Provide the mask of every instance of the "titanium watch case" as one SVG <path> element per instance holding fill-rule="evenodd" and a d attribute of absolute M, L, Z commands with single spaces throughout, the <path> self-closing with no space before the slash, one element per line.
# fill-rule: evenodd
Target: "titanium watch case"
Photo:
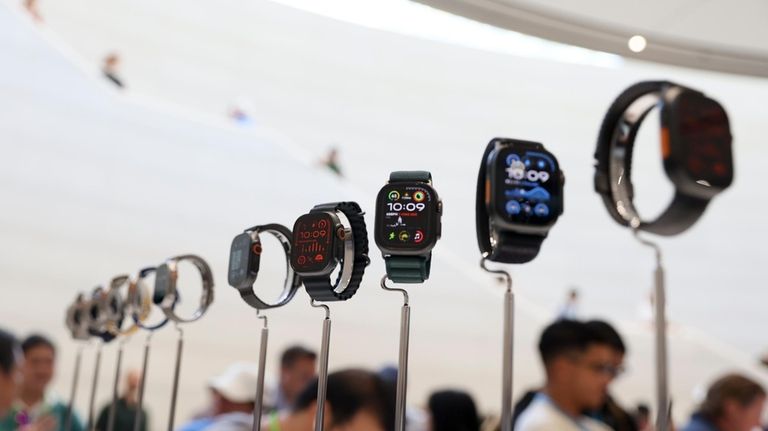
<path fill-rule="evenodd" d="M 168 319 L 178 323 L 186 323 L 195 321 L 201 318 L 205 313 L 210 305 L 213 301 L 214 295 L 213 289 L 214 287 L 213 276 L 210 268 L 206 261 L 200 257 L 195 255 L 181 255 L 168 259 L 156 269 L 155 276 L 155 287 L 153 295 L 153 302 L 159 305 Z M 182 261 L 187 261 L 193 264 L 198 270 L 200 274 L 202 283 L 202 292 L 199 305 L 197 309 L 190 318 L 186 318 L 180 317 L 175 313 L 174 309 L 179 299 L 179 295 L 177 283 L 178 275 L 178 263 Z"/>
<path fill-rule="evenodd" d="M 84 296 L 81 292 L 76 298 L 74 302 L 68 307 L 66 315 L 66 325 L 71 335 L 74 340 L 85 341 L 90 338 L 89 327 L 89 310 L 90 306 L 89 301 L 85 300 Z"/>
<path fill-rule="evenodd" d="M 486 209 L 490 219 L 490 226 L 493 234 L 499 231 L 512 231 L 520 233 L 546 236 L 562 214 L 564 210 L 564 204 L 563 193 L 565 180 L 564 175 L 555 156 L 545 149 L 543 145 L 537 142 L 496 138 L 492 141 L 494 144 L 494 148 L 489 155 L 486 161 L 486 178 L 485 199 Z M 543 153 L 550 157 L 554 165 L 554 170 L 557 174 L 552 180 L 556 181 L 551 194 L 552 198 L 550 210 L 554 215 L 548 222 L 541 224 L 516 223 L 505 220 L 503 204 L 498 198 L 500 190 L 504 187 L 499 179 L 506 177 L 505 173 L 499 169 L 498 157 L 506 148 L 513 148 L 521 152 L 532 152 Z"/>
<path fill-rule="evenodd" d="M 293 298 L 301 283 L 301 279 L 292 267 L 290 262 L 292 247 L 292 233 L 287 227 L 277 224 L 269 224 L 251 227 L 234 238 L 231 245 L 228 272 L 228 281 L 231 286 L 237 289 L 244 301 L 256 309 L 266 309 L 275 308 L 286 304 Z M 264 232 L 271 234 L 280 241 L 286 258 L 286 276 L 284 284 L 284 288 L 276 302 L 270 304 L 262 300 L 255 294 L 254 287 L 260 267 L 260 260 L 263 249 L 259 234 Z"/>
<path fill-rule="evenodd" d="M 344 278 L 338 287 L 348 284 L 354 262 L 354 233 L 350 222 L 345 214 L 340 211 L 319 211 L 305 214 L 298 218 L 294 225 L 293 234 L 294 251 L 298 239 L 296 235 L 300 232 L 299 224 L 312 217 L 316 217 L 320 214 L 325 215 L 330 223 L 329 231 L 331 240 L 330 253 L 326 253 L 331 258 L 324 258 L 320 268 L 308 270 L 296 269 L 305 264 L 298 263 L 303 255 L 295 251 L 291 256 L 291 267 L 302 277 L 330 276 L 339 263 L 343 261 L 342 272 Z"/>
<path fill-rule="evenodd" d="M 719 103 L 700 92 L 666 81 L 644 81 L 628 87 L 611 104 L 600 128 L 595 155 L 595 189 L 601 197 L 612 218 L 619 224 L 661 235 L 669 236 L 681 233 L 691 227 L 703 214 L 711 199 L 730 185 L 733 179 L 732 137 L 726 112 Z M 632 157 L 636 136 L 644 119 L 652 109 L 660 107 L 661 133 L 661 150 L 666 174 L 675 187 L 675 194 L 670 204 L 656 219 L 649 221 L 642 220 L 634 205 L 634 189 L 631 181 Z M 691 162 L 709 169 L 708 176 L 695 175 Z"/>
<path fill-rule="evenodd" d="M 376 244 L 381 251 L 383 256 L 390 255 L 413 256 L 422 256 L 428 254 L 436 245 L 442 234 L 442 225 L 441 221 L 443 210 L 443 203 L 436 191 L 432 186 L 431 183 L 418 181 L 396 182 L 389 181 L 380 191 L 377 196 L 376 203 L 374 238 Z M 390 186 L 397 186 L 398 188 L 415 187 L 427 189 L 434 201 L 433 208 L 429 208 L 428 218 L 428 222 L 431 231 L 429 236 L 421 247 L 417 248 L 395 247 L 388 246 L 383 236 L 384 232 L 382 224 L 384 220 L 382 208 L 387 198 L 387 188 Z"/>

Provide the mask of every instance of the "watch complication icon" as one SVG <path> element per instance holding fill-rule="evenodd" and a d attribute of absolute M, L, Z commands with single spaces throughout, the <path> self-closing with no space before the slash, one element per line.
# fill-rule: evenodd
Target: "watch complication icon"
<path fill-rule="evenodd" d="M 418 191 L 414 193 L 413 197 L 416 202 L 420 202 L 424 201 L 425 197 L 425 193 L 420 191 Z"/>
<path fill-rule="evenodd" d="M 389 233 L 389 235 L 388 239 L 390 240 L 394 240 L 396 236 L 395 232 L 393 231 Z"/>
<path fill-rule="evenodd" d="M 398 200 L 400 197 L 400 195 L 398 191 L 394 191 L 393 189 L 388 195 L 388 199 L 392 201 Z"/>
<path fill-rule="evenodd" d="M 414 241 L 416 244 L 420 243 L 424 240 L 424 236 L 422 231 L 421 230 L 417 230 L 414 235 Z"/>
<path fill-rule="evenodd" d="M 400 241 L 405 242 L 406 242 L 409 240 L 410 236 L 407 231 L 402 231 L 399 233 L 399 237 Z"/>
<path fill-rule="evenodd" d="M 510 165 L 505 169 L 509 177 L 516 180 L 521 180 L 525 178 L 525 164 L 518 160 L 513 160 Z"/>

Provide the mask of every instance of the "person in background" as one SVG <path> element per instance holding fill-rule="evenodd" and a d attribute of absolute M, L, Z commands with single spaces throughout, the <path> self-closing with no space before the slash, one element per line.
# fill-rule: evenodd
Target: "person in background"
<path fill-rule="evenodd" d="M 34 334 L 26 338 L 21 344 L 24 359 L 23 364 L 20 368 L 22 377 L 18 388 L 17 397 L 11 410 L 0 423 L 0 431 L 12 430 L 34 425 L 38 428 L 63 431 L 66 426 L 68 406 L 47 389 L 55 375 L 56 350 L 52 341 L 46 337 L 38 334 Z M 83 431 L 84 427 L 78 416 L 72 411 L 70 431 Z"/>
<path fill-rule="evenodd" d="M 177 430 L 182 431 L 251 431 L 253 424 L 253 415 L 258 377 L 258 364 L 240 362 L 231 365 L 224 373 L 212 379 L 209 383 L 212 404 L 210 416 L 193 420 L 182 426 Z"/>
<path fill-rule="evenodd" d="M 480 420 L 475 403 L 471 396 L 465 392 L 450 390 L 445 390 L 433 393 L 429 398 L 428 403 L 428 407 L 430 415 L 430 431 L 480 431 Z"/>
<path fill-rule="evenodd" d="M 10 410 L 16 395 L 18 383 L 20 379 L 20 372 L 19 367 L 22 356 L 20 346 L 17 339 L 10 333 L 0 329 L 0 417 L 4 417 Z"/>
<path fill-rule="evenodd" d="M 730 374 L 720 378 L 709 387 L 704 401 L 686 426 L 681 431 L 751 431 L 759 428 L 766 399 L 766 391 L 760 384 L 744 376 L 736 374 Z"/>
<path fill-rule="evenodd" d="M 125 87 L 122 78 L 121 80 L 119 72 L 120 58 L 118 54 L 113 52 L 107 55 L 104 59 L 102 70 L 104 76 L 114 84 L 121 89 Z"/>
<path fill-rule="evenodd" d="M 24 7 L 27 11 L 32 17 L 33 19 L 39 23 L 43 22 L 42 16 L 39 11 L 38 6 L 38 0 L 24 0 Z"/>
<path fill-rule="evenodd" d="M 543 390 L 536 394 L 532 402 L 518 418 L 514 430 L 519 431 L 536 431 L 547 430 L 570 431 L 604 431 L 611 430 L 608 426 L 583 414 L 599 409 L 606 401 L 609 386 L 620 371 L 615 366 L 615 357 L 612 346 L 596 331 L 584 322 L 562 320 L 549 325 L 542 333 L 539 344 L 539 350 L 545 370 L 546 380 Z"/>
<path fill-rule="evenodd" d="M 280 412 L 290 410 L 299 395 L 304 389 L 316 376 L 316 372 L 317 366 L 316 362 L 317 356 L 315 352 L 307 348 L 298 345 L 287 348 L 281 355 L 279 380 L 275 394 L 274 409 Z"/>
<path fill-rule="evenodd" d="M 637 431 L 636 423 L 633 417 L 619 405 L 619 403 L 609 394 L 607 394 L 605 403 L 600 408 L 588 413 L 589 416 L 603 422 L 615 431 Z M 601 339 L 603 343 L 609 346 L 611 350 L 611 359 L 610 364 L 617 373 L 623 372 L 623 368 L 624 358 L 626 354 L 626 347 L 620 335 L 613 326 L 604 321 L 598 320 L 586 321 L 586 325 Z"/>
<path fill-rule="evenodd" d="M 653 428 L 650 417 L 650 409 L 648 405 L 644 404 L 639 404 L 636 409 L 635 415 L 634 416 L 636 427 L 639 431 L 651 431 Z"/>
<path fill-rule="evenodd" d="M 579 306 L 579 291 L 574 287 L 568 291 L 568 295 L 565 303 L 559 311 L 557 316 L 557 320 L 574 320 L 578 319 L 579 315 L 578 304 Z"/>
<path fill-rule="evenodd" d="M 134 431 L 138 398 L 138 391 L 140 384 L 140 376 L 139 372 L 135 370 L 130 370 L 125 377 L 125 392 L 118 400 L 115 407 L 114 431 Z M 104 406 L 98 416 L 96 424 L 96 430 L 101 431 L 106 431 L 108 428 L 108 421 L 110 416 L 111 402 Z M 143 410 L 141 416 L 141 422 L 139 430 L 144 431 L 148 429 L 148 419 L 146 410 Z"/>
<path fill-rule="evenodd" d="M 391 431 L 394 427 L 395 394 L 387 383 L 376 373 L 357 369 L 350 369 L 332 373 L 328 376 L 324 423 L 324 430 L 329 431 Z M 285 414 L 280 418 L 273 416 L 262 422 L 262 431 L 312 431 L 316 412 L 318 382 L 316 378 L 299 395 L 290 413 Z"/>
<path fill-rule="evenodd" d="M 332 147 L 329 151 L 325 159 L 321 163 L 335 174 L 340 177 L 344 177 L 339 161 L 339 153 L 337 147 Z"/>
<path fill-rule="evenodd" d="M 619 333 L 609 323 L 599 320 L 592 320 L 584 324 L 593 332 L 593 336 L 603 344 L 610 347 L 611 355 L 610 365 L 617 374 L 622 373 L 624 357 L 626 353 L 626 347 Z M 637 427 L 632 416 L 623 409 L 610 395 L 606 394 L 605 402 L 599 408 L 582 412 L 586 416 L 593 418 L 607 425 L 614 431 L 636 431 Z M 520 416 L 536 398 L 538 391 L 528 391 L 515 405 L 513 413 L 513 429 Z"/>

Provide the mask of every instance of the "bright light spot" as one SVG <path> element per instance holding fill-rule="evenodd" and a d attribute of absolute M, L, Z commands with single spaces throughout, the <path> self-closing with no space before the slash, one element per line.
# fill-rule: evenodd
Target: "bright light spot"
<path fill-rule="evenodd" d="M 647 46 L 647 41 L 644 36 L 639 35 L 635 35 L 630 38 L 628 42 L 628 46 L 630 50 L 636 53 L 640 53 L 640 52 L 644 51 Z"/>

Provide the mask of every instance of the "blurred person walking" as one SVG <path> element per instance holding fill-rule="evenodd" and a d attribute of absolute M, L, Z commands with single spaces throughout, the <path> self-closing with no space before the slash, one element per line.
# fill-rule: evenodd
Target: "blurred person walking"
<path fill-rule="evenodd" d="M 280 366 L 279 379 L 276 387 L 273 391 L 274 395 L 273 409 L 280 412 L 290 410 L 301 393 L 306 387 L 317 375 L 317 354 L 313 351 L 300 345 L 297 345 L 286 348 L 281 355 Z"/>
<path fill-rule="evenodd" d="M 138 391 L 141 379 L 139 371 L 131 370 L 125 374 L 125 389 L 123 394 L 117 401 L 115 406 L 114 431 L 134 431 L 135 422 L 138 403 Z M 112 406 L 110 402 L 101 409 L 96 424 L 96 430 L 101 431 L 106 431 L 108 428 L 108 423 Z M 149 421 L 146 410 L 142 409 L 140 424 L 140 431 L 147 431 Z"/>
<path fill-rule="evenodd" d="M 550 325 L 543 331 L 539 344 L 539 352 L 545 368 L 546 380 L 543 390 L 537 393 L 530 404 L 518 418 L 514 430 L 521 431 L 556 430 L 561 431 L 606 431 L 611 430 L 607 425 L 585 415 L 584 413 L 598 410 L 606 403 L 609 386 L 621 370 L 616 366 L 614 351 L 610 343 L 603 338 L 600 333 L 586 323 L 569 320 L 561 320 Z"/>
<path fill-rule="evenodd" d="M 563 305 L 558 312 L 557 316 L 557 320 L 577 320 L 579 317 L 579 292 L 577 288 L 573 287 L 568 291 L 568 293 L 566 301 Z"/>
<path fill-rule="evenodd" d="M 761 426 L 761 420 L 766 400 L 766 391 L 760 384 L 744 376 L 737 374 L 729 374 L 718 379 L 709 387 L 704 401 L 686 426 L 681 431 L 753 431 Z"/>
<path fill-rule="evenodd" d="M 5 416 L 10 410 L 16 395 L 19 379 L 20 381 L 20 363 L 22 359 L 21 347 L 17 339 L 10 333 L 0 329 L 0 416 Z"/>
<path fill-rule="evenodd" d="M 21 378 L 16 399 L 8 414 L 0 422 L 0 431 L 6 431 L 18 429 L 31 425 L 35 425 L 40 428 L 52 430 L 64 431 L 67 414 L 68 405 L 48 389 L 55 373 L 56 357 L 56 349 L 52 341 L 46 337 L 38 334 L 34 334 L 26 338 L 21 344 L 24 360 L 20 368 L 21 372 Z M 73 411 L 70 431 L 83 431 L 84 427 L 79 417 Z"/>
<path fill-rule="evenodd" d="M 125 85 L 123 81 L 120 77 L 119 69 L 120 63 L 120 58 L 118 54 L 113 52 L 107 55 L 104 59 L 102 70 L 103 75 L 116 86 L 121 89 L 125 88 Z"/>

